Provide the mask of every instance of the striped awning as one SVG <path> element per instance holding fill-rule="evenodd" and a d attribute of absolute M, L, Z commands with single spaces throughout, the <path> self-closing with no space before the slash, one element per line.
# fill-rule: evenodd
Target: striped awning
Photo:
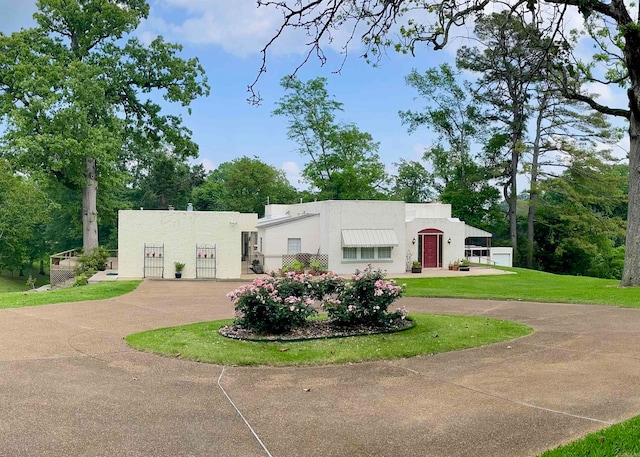
<path fill-rule="evenodd" d="M 346 230 L 342 230 L 342 247 L 373 247 L 394 246 L 398 246 L 398 239 L 396 233 L 390 229 L 350 229 Z"/>

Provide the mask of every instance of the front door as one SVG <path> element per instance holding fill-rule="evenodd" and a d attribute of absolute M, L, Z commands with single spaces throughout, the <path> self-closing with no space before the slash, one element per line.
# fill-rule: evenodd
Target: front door
<path fill-rule="evenodd" d="M 422 261 L 423 267 L 428 268 L 438 268 L 438 235 L 423 235 L 423 257 Z"/>

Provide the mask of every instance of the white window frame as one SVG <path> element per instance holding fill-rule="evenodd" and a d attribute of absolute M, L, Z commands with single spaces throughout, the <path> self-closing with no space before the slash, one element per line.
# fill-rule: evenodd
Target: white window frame
<path fill-rule="evenodd" d="M 377 248 L 377 259 L 384 260 L 388 260 L 392 259 L 392 246 L 382 246 Z M 381 254 L 381 250 L 388 250 L 388 256 L 383 257 Z"/>
<path fill-rule="evenodd" d="M 287 238 L 287 254 L 298 254 L 302 252 L 302 249 L 301 238 Z"/>

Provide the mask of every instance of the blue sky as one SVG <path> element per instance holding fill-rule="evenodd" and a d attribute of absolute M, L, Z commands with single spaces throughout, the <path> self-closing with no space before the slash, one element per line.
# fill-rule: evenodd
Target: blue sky
<path fill-rule="evenodd" d="M 284 93 L 279 84 L 280 79 L 294 70 L 303 58 L 305 37 L 289 33 L 276 43 L 268 57 L 267 73 L 263 74 L 257 86 L 263 98 L 262 106 L 254 106 L 247 103 L 247 87 L 255 78 L 261 63 L 260 50 L 271 37 L 279 23 L 279 12 L 257 7 L 255 0 L 150 0 L 150 18 L 135 33 L 145 42 L 160 34 L 168 41 L 183 44 L 185 58 L 198 57 L 206 71 L 211 87 L 211 95 L 193 102 L 191 115 L 184 113 L 184 124 L 193 131 L 193 136 L 200 148 L 200 157 L 196 161 L 211 169 L 222 163 L 244 155 L 260 159 L 286 172 L 293 185 L 299 186 L 299 172 L 306 160 L 296 152 L 296 145 L 287 138 L 286 119 L 271 116 L 275 103 Z M 420 109 L 423 103 L 415 98 L 415 92 L 405 84 L 404 78 L 413 68 L 422 71 L 445 62 L 453 63 L 455 49 L 464 42 L 460 39 L 454 40 L 449 49 L 437 52 L 423 48 L 413 57 L 398 54 L 390 50 L 377 67 L 372 67 L 359 57 L 362 52 L 356 40 L 350 49 L 349 58 L 339 74 L 334 74 L 341 64 L 340 46 L 343 41 L 338 34 L 334 47 L 325 48 L 329 60 L 323 68 L 312 58 L 297 75 L 304 80 L 324 75 L 328 80 L 328 89 L 344 106 L 339 121 L 354 123 L 380 143 L 379 154 L 389 171 L 393 170 L 393 163 L 402 158 L 416 161 L 434 137 L 426 128 L 409 135 L 398 117 L 398 110 Z M 31 16 L 35 10 L 35 0 L 0 0 L 0 31 L 7 33 L 34 25 Z M 601 88 L 603 102 L 609 102 L 621 96 L 608 88 Z M 176 107 L 166 106 L 169 111 L 176 112 Z"/>

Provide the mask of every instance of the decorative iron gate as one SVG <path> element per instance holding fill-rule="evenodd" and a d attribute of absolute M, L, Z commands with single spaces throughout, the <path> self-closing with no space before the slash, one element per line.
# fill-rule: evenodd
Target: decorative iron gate
<path fill-rule="evenodd" d="M 196 245 L 196 278 L 202 279 L 203 278 L 216 278 L 216 245 L 212 245 L 205 244 L 203 245 Z"/>
<path fill-rule="evenodd" d="M 144 244 L 144 278 L 164 278 L 164 244 Z"/>

